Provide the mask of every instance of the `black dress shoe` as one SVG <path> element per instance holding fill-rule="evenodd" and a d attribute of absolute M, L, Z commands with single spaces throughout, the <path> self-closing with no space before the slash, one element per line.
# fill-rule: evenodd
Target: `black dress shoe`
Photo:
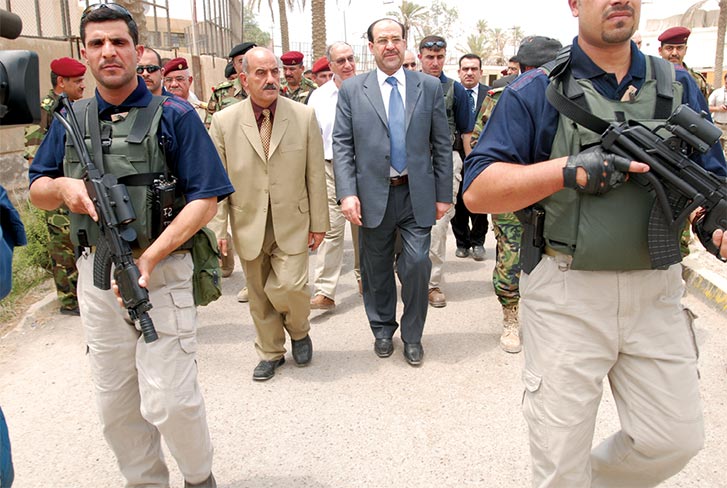
<path fill-rule="evenodd" d="M 404 343 L 404 356 L 408 363 L 413 366 L 417 366 L 421 364 L 423 357 L 423 348 L 421 343 L 410 343 L 412 344 Z"/>
<path fill-rule="evenodd" d="M 265 381 L 271 379 L 275 374 L 276 368 L 284 364 L 286 358 L 282 357 L 276 360 L 268 361 L 263 360 L 259 362 L 259 363 L 254 370 L 253 375 L 253 380 L 258 381 Z"/>
<path fill-rule="evenodd" d="M 381 358 L 385 358 L 391 356 L 394 349 L 392 339 L 388 338 L 375 338 L 374 350 L 377 356 Z"/>
<path fill-rule="evenodd" d="M 306 365 L 311 361 L 312 355 L 312 342 L 309 335 L 300 340 L 291 340 L 292 346 L 292 354 L 295 361 L 298 366 L 302 366 Z"/>

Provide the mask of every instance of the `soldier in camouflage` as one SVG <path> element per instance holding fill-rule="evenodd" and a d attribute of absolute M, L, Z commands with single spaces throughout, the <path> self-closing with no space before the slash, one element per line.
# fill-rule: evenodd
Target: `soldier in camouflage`
<path fill-rule="evenodd" d="M 289 51 L 281 56 L 280 59 L 283 65 L 285 80 L 280 86 L 280 93 L 284 96 L 295 101 L 302 103 L 306 103 L 311 92 L 317 88 L 317 85 L 303 76 L 304 68 L 303 61 L 304 55 L 297 51 Z"/>
<path fill-rule="evenodd" d="M 70 223 L 67 209 L 61 208 L 53 211 L 46 211 L 45 215 L 49 235 L 48 250 L 52 263 L 52 272 L 57 292 L 61 313 L 71 315 L 79 315 L 76 290 L 78 275 L 75 263 L 75 252 L 70 239 Z M 51 61 L 51 83 L 53 87 L 41 103 L 41 116 L 40 125 L 30 125 L 25 130 L 25 146 L 24 157 L 31 163 L 53 119 L 53 114 L 60 94 L 66 93 L 70 100 L 74 101 L 82 98 L 85 87 L 84 82 L 85 66 L 77 60 L 65 57 Z"/>
<path fill-rule="evenodd" d="M 239 79 L 239 75 L 242 71 L 242 65 L 245 53 L 257 45 L 251 42 L 244 42 L 233 47 L 228 56 L 237 76 L 233 80 L 229 80 L 230 77 L 226 68 L 225 77 L 229 79 L 221 83 L 214 88 L 206 109 L 205 126 L 209 129 L 213 114 L 227 107 L 245 99 L 247 95 L 243 88 Z M 224 251 L 221 261 L 221 269 L 223 277 L 229 277 L 234 270 L 235 265 L 234 254 L 234 246 L 228 245 Z M 248 291 L 247 287 L 243 287 L 237 294 L 237 300 L 243 303 L 248 302 Z M 227 242 L 231 243 L 232 236 L 228 233 Z"/>
<path fill-rule="evenodd" d="M 519 256 L 522 233 L 522 225 L 514 213 L 491 214 L 491 219 L 497 243 L 496 252 L 496 262 L 492 278 L 495 291 L 503 310 L 503 330 L 500 340 L 500 346 L 505 352 L 516 353 L 522 349 L 519 333 L 519 323 L 518 312 L 520 295 L 519 290 L 519 282 L 521 269 Z M 553 59 L 561 47 L 558 41 L 546 37 L 533 36 L 523 39 L 516 57 L 523 72 L 533 69 Z M 482 104 L 480 111 L 476 118 L 470 145 L 474 148 L 485 125 L 507 84 L 495 82 Z M 512 81 L 516 76 L 509 76 L 505 83 Z"/>
<path fill-rule="evenodd" d="M 665 30 L 658 38 L 662 45 L 658 48 L 659 55 L 664 59 L 687 70 L 697 84 L 701 93 L 707 100 L 712 90 L 712 87 L 703 75 L 688 67 L 684 61 L 687 50 L 687 41 L 692 31 L 686 27 L 678 26 Z"/>
<path fill-rule="evenodd" d="M 241 85 L 240 80 L 236 77 L 232 81 L 226 80 L 215 87 L 207 104 L 207 112 L 205 120 L 205 125 L 208 129 L 212 118 L 215 112 L 223 109 L 228 106 L 238 102 L 244 100 L 247 96 Z M 233 47 L 228 56 L 238 76 L 242 69 L 242 63 L 245 53 L 250 49 L 257 46 L 251 42 L 244 42 Z"/>

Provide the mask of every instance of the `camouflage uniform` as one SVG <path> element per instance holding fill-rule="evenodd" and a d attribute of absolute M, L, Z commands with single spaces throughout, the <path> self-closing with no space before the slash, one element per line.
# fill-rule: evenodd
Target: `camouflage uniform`
<path fill-rule="evenodd" d="M 311 92 L 317 88 L 317 85 L 305 77 L 302 77 L 299 87 L 295 90 L 290 89 L 286 81 L 281 82 L 280 93 L 284 96 L 295 101 L 302 103 L 306 103 Z"/>
<path fill-rule="evenodd" d="M 516 307 L 519 302 L 519 282 L 521 269 L 519 256 L 522 231 L 522 224 L 512 212 L 497 214 L 492 214 L 491 219 L 495 236 L 497 241 L 496 254 L 496 262 L 492 278 L 493 285 L 498 299 L 503 307 Z M 506 88 L 500 87 L 489 91 L 487 96 L 483 102 L 472 133 L 471 147 L 474 147 L 484 127 L 502 92 Z"/>
<path fill-rule="evenodd" d="M 683 66 L 689 73 L 698 85 L 700 91 L 707 100 L 712 91 L 712 86 L 708 83 L 706 79 L 702 74 L 695 71 L 683 63 Z"/>
<path fill-rule="evenodd" d="M 44 213 L 49 234 L 48 251 L 53 265 L 52 270 L 58 297 L 62 310 L 74 311 L 78 308 L 76 288 L 78 279 L 78 274 L 75 262 L 75 251 L 70 239 L 70 227 L 69 212 L 64 207 Z M 24 157 L 29 160 L 33 159 L 52 121 L 52 115 L 59 97 L 52 89 L 41 103 L 41 115 L 40 126 L 34 124 L 25 128 L 25 146 Z"/>
<path fill-rule="evenodd" d="M 209 128 L 214 113 L 240 101 L 244 100 L 247 96 L 241 85 L 238 77 L 233 81 L 224 81 L 214 88 L 206 108 L 205 126 Z"/>

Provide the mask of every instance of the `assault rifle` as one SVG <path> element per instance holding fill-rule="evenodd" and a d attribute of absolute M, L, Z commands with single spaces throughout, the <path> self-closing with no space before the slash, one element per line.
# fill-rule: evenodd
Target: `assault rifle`
<path fill-rule="evenodd" d="M 146 343 L 155 341 L 158 337 L 151 318 L 147 312 L 152 308 L 149 298 L 148 290 L 137 283 L 141 275 L 132 255 L 131 243 L 136 239 L 136 231 L 129 225 L 136 217 L 126 185 L 119 183 L 114 175 L 102 172 L 103 162 L 98 160 L 96 165 L 90 155 L 72 107 L 66 95 L 62 93 L 54 116 L 64 127 L 73 146 L 77 152 L 85 173 L 83 180 L 89 196 L 93 202 L 98 216 L 99 233 L 94 261 L 94 284 L 98 289 L 107 290 L 111 288 L 110 277 L 112 263 L 114 267 L 114 278 L 118 286 L 123 303 L 132 321 L 139 320 L 141 330 Z M 60 109 L 65 109 L 65 117 L 61 114 Z"/>
<path fill-rule="evenodd" d="M 611 123 L 601 137 L 601 145 L 604 149 L 632 160 L 648 164 L 651 171 L 641 174 L 629 174 L 632 180 L 647 187 L 654 192 L 656 199 L 649 218 L 647 239 L 652 268 L 661 268 L 679 262 L 681 257 L 678 241 L 678 235 L 689 215 L 700 206 L 704 210 L 693 223 L 693 230 L 706 249 L 723 261 L 719 254 L 719 249 L 712 241 L 712 234 L 717 229 L 727 230 L 727 183 L 703 168 L 686 156 L 693 150 L 705 155 L 721 136 L 721 131 L 708 121 L 705 114 L 700 115 L 685 105 L 680 105 L 663 125 L 651 130 L 636 121 Z M 662 128 L 674 135 L 666 139 L 656 133 Z"/>

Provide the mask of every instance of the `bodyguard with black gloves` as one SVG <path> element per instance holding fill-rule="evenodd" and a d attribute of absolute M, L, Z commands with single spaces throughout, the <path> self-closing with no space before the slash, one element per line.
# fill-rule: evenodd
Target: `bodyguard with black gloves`
<path fill-rule="evenodd" d="M 704 436 L 698 384 L 697 357 L 691 313 L 682 306 L 683 285 L 679 263 L 664 269 L 652 269 L 648 251 L 647 226 L 654 195 L 627 177 L 628 173 L 647 173 L 650 167 L 598 149 L 583 150 L 600 143 L 600 136 L 563 115 L 545 98 L 546 91 L 553 82 L 542 69 L 523 74 L 505 90 L 466 165 L 464 199 L 471 210 L 481 212 L 515 211 L 536 203 L 543 215 L 544 254 L 537 265 L 521 276 L 521 317 L 525 358 L 523 412 L 529 425 L 534 487 L 592 487 L 654 486 L 678 472 L 703 446 Z M 602 120 L 636 120 L 654 129 L 681 103 L 706 112 L 702 95 L 688 73 L 654 57 L 644 56 L 630 39 L 639 23 L 640 0 L 569 0 L 570 11 L 579 20 L 579 31 L 568 56 L 551 73 L 563 72 L 556 85 Z M 608 376 L 621 421 L 621 430 L 590 450 L 604 377 Z M 723 180 L 727 172 L 720 148 L 715 144 L 706 155 L 694 156 L 694 161 Z M 727 258 L 727 233 L 717 229 L 712 237 L 722 256 Z"/>

